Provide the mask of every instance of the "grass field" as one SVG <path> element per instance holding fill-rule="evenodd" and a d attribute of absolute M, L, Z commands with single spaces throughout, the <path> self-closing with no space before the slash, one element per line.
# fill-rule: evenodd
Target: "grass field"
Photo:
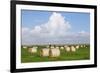
<path fill-rule="evenodd" d="M 77 52 L 66 52 L 64 48 L 64 50 L 60 50 L 61 54 L 60 56 L 56 58 L 46 57 L 41 57 L 40 54 L 40 49 L 44 46 L 38 46 L 38 52 L 34 54 L 29 53 L 27 49 L 21 48 L 21 61 L 22 63 L 35 62 L 41 62 L 54 61 L 67 61 L 74 60 L 72 61 L 77 60 L 86 60 L 90 59 L 90 48 L 88 44 L 87 48 L 83 47 L 80 47 L 80 48 L 75 51 Z"/>

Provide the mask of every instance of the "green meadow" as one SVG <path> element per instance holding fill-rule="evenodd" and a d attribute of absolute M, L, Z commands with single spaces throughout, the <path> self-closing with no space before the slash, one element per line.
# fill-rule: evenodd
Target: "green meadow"
<path fill-rule="evenodd" d="M 87 47 L 78 47 L 80 48 L 75 51 L 77 52 L 66 52 L 66 50 L 65 49 L 61 50 L 60 48 L 60 56 L 58 57 L 53 57 L 55 58 L 50 57 L 46 57 L 40 56 L 40 50 L 44 47 L 46 46 L 38 46 L 38 50 L 37 53 L 33 53 L 33 54 L 29 52 L 28 51 L 28 47 L 27 49 L 23 48 L 21 48 L 21 62 L 24 63 L 37 62 L 42 62 L 55 61 L 68 61 L 81 60 L 89 60 L 90 58 L 90 47 L 88 44 Z"/>

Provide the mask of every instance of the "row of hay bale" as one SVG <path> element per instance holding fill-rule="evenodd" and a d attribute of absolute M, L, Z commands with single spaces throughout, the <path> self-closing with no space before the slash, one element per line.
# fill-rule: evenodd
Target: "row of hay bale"
<path fill-rule="evenodd" d="M 48 46 L 50 45 L 46 46 L 48 48 L 44 48 L 40 49 L 40 56 L 46 57 L 50 56 L 48 57 L 59 57 L 61 53 L 61 50 L 65 50 L 67 52 L 77 52 L 75 51 L 81 47 L 85 47 L 85 45 L 82 45 L 78 46 L 80 45 L 72 46 L 66 46 L 68 45 L 57 47 L 59 46 L 53 47 L 55 46 Z M 35 46 L 31 48 L 28 48 L 28 52 L 33 53 L 37 53 L 37 51 L 38 47 L 35 47 Z M 24 47 L 22 48 L 26 48 L 28 47 Z"/>
<path fill-rule="evenodd" d="M 31 47 L 33 48 L 29 48 L 28 51 L 31 53 L 37 53 L 37 48 L 39 47 Z"/>
<path fill-rule="evenodd" d="M 42 48 L 44 49 L 41 49 L 40 55 L 44 57 L 59 57 L 60 55 L 60 50 L 56 48 L 51 49 L 47 48 Z"/>

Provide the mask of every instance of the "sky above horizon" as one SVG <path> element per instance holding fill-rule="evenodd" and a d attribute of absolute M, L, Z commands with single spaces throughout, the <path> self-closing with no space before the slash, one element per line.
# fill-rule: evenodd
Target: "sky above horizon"
<path fill-rule="evenodd" d="M 54 44 L 69 44 L 86 43 L 90 43 L 90 14 L 88 13 L 71 12 L 60 12 L 46 11 L 42 11 L 26 10 L 22 10 L 21 13 L 21 17 L 22 33 L 22 44 L 25 45 L 40 44 L 44 44 L 42 43 L 47 44 L 49 43 Z"/>

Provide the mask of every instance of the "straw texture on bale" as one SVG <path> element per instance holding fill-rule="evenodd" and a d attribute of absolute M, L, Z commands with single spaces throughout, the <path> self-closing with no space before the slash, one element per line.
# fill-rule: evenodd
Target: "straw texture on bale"
<path fill-rule="evenodd" d="M 56 48 L 52 49 L 50 49 L 50 53 L 49 51 L 50 54 L 50 57 L 59 57 L 60 55 L 60 50 Z"/>
<path fill-rule="evenodd" d="M 65 47 L 65 49 L 68 53 L 71 49 L 70 47 Z"/>
<path fill-rule="evenodd" d="M 79 46 L 77 44 L 76 49 L 79 49 Z"/>
<path fill-rule="evenodd" d="M 74 52 L 76 51 L 76 48 L 73 46 L 71 46 L 71 51 Z"/>
<path fill-rule="evenodd" d="M 48 48 L 43 48 L 42 50 L 41 48 L 40 55 L 41 56 L 45 57 L 49 56 L 49 53 L 50 49 Z"/>
<path fill-rule="evenodd" d="M 36 53 L 37 51 L 37 47 L 32 47 L 34 48 L 30 48 L 27 50 L 31 53 Z"/>
<path fill-rule="evenodd" d="M 56 48 L 53 46 L 51 46 L 51 49 Z"/>
<path fill-rule="evenodd" d="M 65 47 L 60 47 L 61 50 L 65 49 L 63 48 Z"/>
<path fill-rule="evenodd" d="M 22 47 L 25 49 L 28 47 L 24 46 Z"/>
<path fill-rule="evenodd" d="M 59 47 L 56 47 L 56 49 L 59 49 Z"/>
<path fill-rule="evenodd" d="M 80 46 L 83 47 L 83 45 Z"/>

